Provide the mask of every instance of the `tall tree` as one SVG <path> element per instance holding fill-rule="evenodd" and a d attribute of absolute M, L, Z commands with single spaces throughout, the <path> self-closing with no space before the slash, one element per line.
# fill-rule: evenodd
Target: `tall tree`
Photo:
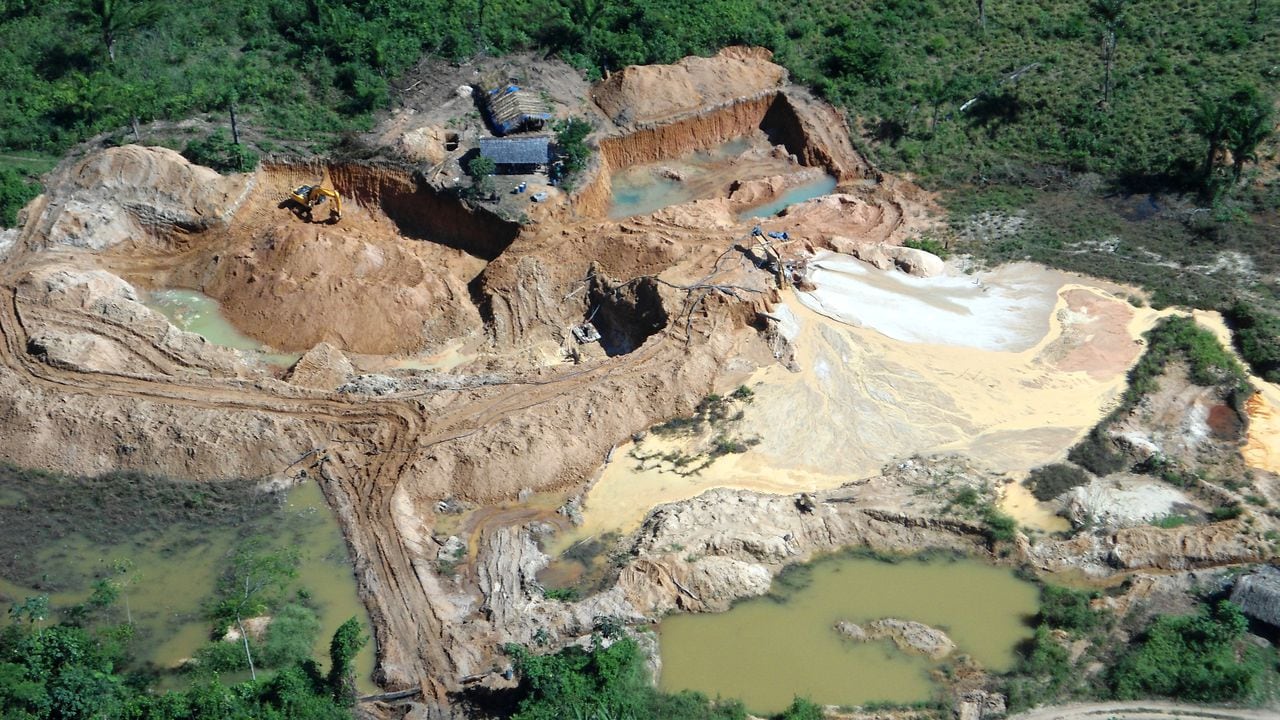
<path fill-rule="evenodd" d="M 1200 103 L 1192 117 L 1193 126 L 1206 142 L 1206 154 L 1202 171 L 1204 184 L 1207 190 L 1212 184 L 1213 175 L 1223 149 L 1230 150 L 1232 162 L 1232 178 L 1235 183 L 1240 180 L 1245 163 L 1255 159 L 1257 148 L 1271 133 L 1274 127 L 1272 101 L 1252 86 L 1242 85 L 1228 94 L 1206 97 Z"/>
<path fill-rule="evenodd" d="M 298 556 L 290 551 L 266 552 L 261 543 L 251 541 L 237 550 L 233 557 L 231 566 L 220 580 L 217 599 L 209 613 L 215 620 L 234 621 L 239 631 L 252 678 L 256 680 L 256 670 L 244 622 L 245 618 L 257 616 L 267 612 L 297 574 Z"/>
<path fill-rule="evenodd" d="M 116 43 L 122 35 L 153 23 L 162 15 L 163 7 L 160 3 L 149 0 L 80 0 L 77 14 L 84 20 L 95 25 L 111 64 L 116 61 Z"/>
<path fill-rule="evenodd" d="M 986 4 L 985 0 L 977 0 L 979 23 L 980 27 L 985 30 L 985 25 L 986 15 L 985 8 Z"/>
<path fill-rule="evenodd" d="M 363 633 L 357 618 L 353 617 L 343 623 L 336 631 L 331 640 L 329 652 L 330 658 L 330 668 L 327 681 L 335 702 L 340 706 L 349 707 L 354 706 L 356 692 L 354 666 L 354 658 L 369 640 L 368 636 Z"/>
<path fill-rule="evenodd" d="M 1272 134 L 1274 127 L 1273 111 L 1274 103 L 1252 86 L 1243 86 L 1232 94 L 1230 103 L 1231 111 L 1231 125 L 1228 132 L 1228 148 L 1232 154 L 1233 180 L 1238 183 L 1241 178 L 1243 167 L 1246 162 L 1257 160 L 1257 148 Z"/>
<path fill-rule="evenodd" d="M 1104 106 L 1108 106 L 1111 101 L 1113 89 L 1112 75 L 1119 32 L 1123 25 L 1124 20 L 1123 15 L 1129 0 L 1090 0 L 1090 11 L 1103 28 L 1102 45 L 1104 76 L 1102 85 Z"/>

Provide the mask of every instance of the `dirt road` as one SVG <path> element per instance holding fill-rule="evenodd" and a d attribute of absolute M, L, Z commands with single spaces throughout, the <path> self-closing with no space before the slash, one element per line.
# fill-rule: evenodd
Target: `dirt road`
<path fill-rule="evenodd" d="M 1280 709 L 1251 709 L 1204 706 L 1156 701 L 1134 701 L 1130 702 L 1087 703 L 1040 708 L 1009 716 L 1008 720 L 1274 720 L 1280 717 Z"/>

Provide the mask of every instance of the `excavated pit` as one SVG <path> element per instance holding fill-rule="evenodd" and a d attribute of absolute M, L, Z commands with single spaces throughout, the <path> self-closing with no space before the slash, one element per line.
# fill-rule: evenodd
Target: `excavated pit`
<path fill-rule="evenodd" d="M 642 278 L 633 282 L 620 285 L 614 285 L 594 275 L 587 295 L 589 311 L 586 318 L 600 334 L 599 344 L 609 357 L 628 354 L 639 348 L 645 340 L 667 327 L 669 318 L 662 299 L 657 281 L 651 278 Z"/>
<path fill-rule="evenodd" d="M 370 355 L 406 355 L 437 349 L 456 339 L 483 333 L 483 320 L 466 286 L 519 235 L 519 226 L 484 211 L 469 208 L 457 198 L 434 189 L 397 166 L 346 163 L 327 165 L 274 165 L 259 170 L 247 200 L 226 225 L 191 234 L 169 230 L 150 244 L 149 253 L 138 254 L 136 246 L 107 254 L 107 265 L 130 281 L 149 290 L 196 289 L 217 300 L 227 320 L 243 333 L 282 352 L 302 352 L 324 341 L 348 352 Z M 294 186 L 319 181 L 332 185 L 343 196 L 343 218 L 337 223 L 307 222 L 281 201 Z M 317 218 L 328 217 L 327 207 L 315 212 Z"/>
<path fill-rule="evenodd" d="M 812 118 L 807 123 L 785 91 L 770 91 L 755 97 L 737 100 L 716 108 L 671 121 L 642 126 L 623 134 L 599 140 L 599 161 L 593 179 L 574 197 L 579 213 L 591 217 L 622 217 L 649 213 L 668 206 L 702 199 L 731 198 L 741 211 L 770 202 L 795 185 L 813 185 L 824 173 L 835 181 L 821 184 L 828 193 L 839 182 L 867 176 L 869 167 L 845 167 L 822 142 L 815 142 Z M 744 198 L 734 191 L 750 181 L 763 181 L 764 187 Z"/>

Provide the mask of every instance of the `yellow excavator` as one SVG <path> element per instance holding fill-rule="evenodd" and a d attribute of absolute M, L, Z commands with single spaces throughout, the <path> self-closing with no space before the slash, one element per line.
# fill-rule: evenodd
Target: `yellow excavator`
<path fill-rule="evenodd" d="M 291 193 L 291 200 L 299 206 L 302 215 L 306 220 L 311 221 L 311 215 L 313 208 L 329 199 L 333 201 L 328 222 L 335 223 L 340 220 L 342 207 L 341 198 L 338 191 L 318 185 L 301 185 Z"/>

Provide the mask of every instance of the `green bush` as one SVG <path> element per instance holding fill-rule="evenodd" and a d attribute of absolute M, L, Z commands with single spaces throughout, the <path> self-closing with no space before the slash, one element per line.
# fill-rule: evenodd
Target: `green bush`
<path fill-rule="evenodd" d="M 903 245 L 906 247 L 925 251 L 944 259 L 949 258 L 950 252 L 942 242 L 931 238 L 914 238 L 904 241 Z"/>
<path fill-rule="evenodd" d="M 822 706 L 821 706 L 807 699 L 796 697 L 792 703 L 781 715 L 777 716 L 777 720 L 822 720 L 825 716 Z"/>
<path fill-rule="evenodd" d="M 41 192 L 40 184 L 28 180 L 24 175 L 13 168 L 0 166 L 0 228 L 11 227 L 16 224 L 18 212 Z"/>
<path fill-rule="evenodd" d="M 206 137 L 188 142 L 182 154 L 191 162 L 211 168 L 221 173 L 238 173 L 249 172 L 257 167 L 259 159 L 256 153 L 242 145 L 233 143 L 225 130 L 217 129 Z"/>
<path fill-rule="evenodd" d="M 566 186 L 571 187 L 573 181 L 586 167 L 590 159 L 591 149 L 586 143 L 586 137 L 590 134 L 592 127 L 587 121 L 577 118 L 571 118 L 555 123 L 557 153 L 563 165 L 563 179 Z"/>
<path fill-rule="evenodd" d="M 985 525 L 988 538 L 992 543 L 1011 542 L 1016 538 L 1017 524 L 1014 518 L 993 508 L 987 508 L 983 515 Z"/>
<path fill-rule="evenodd" d="M 1040 501 L 1052 500 L 1068 490 L 1088 482 L 1088 475 L 1081 469 L 1072 465 L 1058 463 L 1036 468 L 1031 471 L 1027 481 L 1033 495 Z"/>
<path fill-rule="evenodd" d="M 1259 684 L 1261 676 L 1271 671 L 1269 665 L 1260 655 L 1257 648 L 1241 642 L 1248 622 L 1236 605 L 1222 600 L 1212 607 L 1203 609 L 1195 615 L 1158 617 L 1109 673 L 1109 681 L 1116 697 L 1122 699 L 1161 696 L 1196 702 L 1220 702 L 1246 700 Z"/>
<path fill-rule="evenodd" d="M 1006 681 L 1005 687 L 1010 710 L 1019 710 L 1054 701 L 1069 687 L 1073 678 L 1073 672 L 1067 649 L 1055 640 L 1048 625 L 1040 623 L 1031 639 L 1020 648 L 1018 660 L 1014 670 Z"/>
<path fill-rule="evenodd" d="M 512 720 L 562 720 L 566 718 L 601 720 L 620 718 L 663 718 L 667 720 L 744 720 L 746 712 L 739 702 L 710 702 L 701 694 L 686 692 L 670 695 L 661 693 L 650 686 L 642 655 L 634 640 L 624 637 L 606 648 L 598 644 L 590 651 L 574 646 L 549 655 L 533 655 L 521 646 L 508 646 L 507 651 L 512 656 L 521 679 L 520 690 L 523 696 Z"/>
<path fill-rule="evenodd" d="M 312 609 L 297 604 L 288 604 L 276 612 L 268 626 L 259 657 L 255 658 L 265 667 L 282 668 L 299 663 L 310 657 L 321 628 L 319 619 Z"/>
<path fill-rule="evenodd" d="M 1243 358 L 1250 366 L 1255 374 L 1270 382 L 1280 382 L 1280 317 L 1263 311 L 1258 308 L 1238 299 L 1225 314 L 1233 330 L 1234 343 Z"/>
<path fill-rule="evenodd" d="M 1052 585 L 1045 585 L 1041 587 L 1040 600 L 1041 605 L 1039 620 L 1050 627 L 1079 632 L 1090 630 L 1099 623 L 1099 614 L 1090 608 L 1090 601 L 1096 594 Z"/>
<path fill-rule="evenodd" d="M 1118 450 L 1107 434 L 1104 426 L 1110 422 L 1110 418 L 1094 429 L 1082 440 L 1069 451 L 1067 459 L 1101 477 L 1128 468 L 1129 458 Z"/>

